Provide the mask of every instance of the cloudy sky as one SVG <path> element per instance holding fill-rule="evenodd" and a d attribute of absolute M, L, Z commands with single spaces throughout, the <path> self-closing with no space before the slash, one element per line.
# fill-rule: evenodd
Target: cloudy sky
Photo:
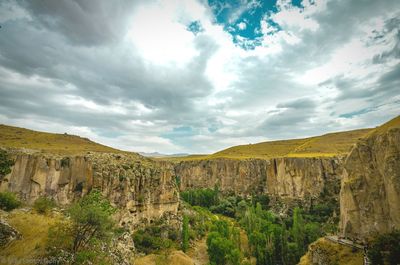
<path fill-rule="evenodd" d="M 210 153 L 233 145 L 252 143 L 268 140 L 305 137 L 336 131 L 375 126 L 400 114 L 400 6 L 398 0 L 263 0 L 145 0 L 141 1 L 123 0 L 28 0 L 0 0 L 0 123 L 44 131 L 75 134 L 124 150 L 170 153 Z"/>

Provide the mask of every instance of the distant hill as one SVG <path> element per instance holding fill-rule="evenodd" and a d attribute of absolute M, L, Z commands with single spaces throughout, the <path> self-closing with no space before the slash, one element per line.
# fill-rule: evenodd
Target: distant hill
<path fill-rule="evenodd" d="M 140 155 L 147 157 L 161 158 L 166 157 L 183 157 L 191 155 L 187 153 L 168 154 L 164 154 L 157 152 L 153 152 L 149 153 L 145 152 L 139 152 Z"/>
<path fill-rule="evenodd" d="M 342 132 L 330 133 L 320 136 L 300 139 L 296 139 L 273 141 L 263 142 L 254 144 L 240 145 L 231 147 L 220 151 L 210 155 L 195 155 L 185 157 L 169 158 L 173 161 L 192 160 L 202 159 L 225 158 L 243 159 L 250 158 L 262 158 L 264 159 L 280 157 L 329 157 L 347 154 L 355 143 L 360 139 L 364 137 L 369 133 L 373 131 L 373 129 L 361 129 L 357 130 L 347 131 Z"/>
<path fill-rule="evenodd" d="M 11 148 L 22 148 L 36 150 L 44 152 L 59 154 L 76 154 L 90 152 L 104 152 L 115 153 L 124 152 L 104 145 L 99 144 L 88 139 L 73 135 L 66 134 L 59 134 L 40 132 L 22 128 L 4 125 L 0 124 L 0 147 Z"/>
<path fill-rule="evenodd" d="M 390 129 L 399 128 L 400 128 L 400 115 L 396 117 L 380 126 L 372 130 L 371 131 L 368 135 L 369 136 L 382 134 L 390 130 Z"/>

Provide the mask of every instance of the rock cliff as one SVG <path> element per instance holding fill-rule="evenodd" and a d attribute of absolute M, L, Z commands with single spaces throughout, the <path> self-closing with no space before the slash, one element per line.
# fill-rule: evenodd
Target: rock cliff
<path fill-rule="evenodd" d="M 290 158 L 260 159 L 249 159 L 243 160 L 218 158 L 218 159 L 183 161 L 179 163 L 175 166 L 175 174 L 180 180 L 180 189 L 183 190 L 195 188 L 211 188 L 217 185 L 222 192 L 244 195 L 249 195 L 255 193 L 263 193 L 282 198 L 302 199 L 318 197 L 322 193 L 328 191 L 338 196 L 340 183 L 340 176 L 342 171 L 341 160 L 337 158 Z"/>
<path fill-rule="evenodd" d="M 353 149 L 345 161 L 340 196 L 340 228 L 343 235 L 355 238 L 366 239 L 375 234 L 389 232 L 393 229 L 400 229 L 400 117 L 397 118 L 379 127 L 367 137 L 359 142 Z"/>
<path fill-rule="evenodd" d="M 92 189 L 99 189 L 114 205 L 123 210 L 119 212 L 119 219 L 122 225 L 133 225 L 138 221 L 144 219 L 150 220 L 159 217 L 167 212 L 177 213 L 179 200 L 172 166 L 164 162 L 156 162 L 142 158 L 134 154 L 122 153 L 118 154 L 108 153 L 89 153 L 82 155 L 64 157 L 51 154 L 29 154 L 13 151 L 12 156 L 15 162 L 10 174 L 0 179 L 0 191 L 6 190 L 17 193 L 21 198 L 30 203 L 40 196 L 48 196 L 53 198 L 61 205 L 70 203 L 85 194 Z"/>
<path fill-rule="evenodd" d="M 335 265 L 339 264 L 354 265 L 363 265 L 363 253 L 361 250 L 357 249 L 347 246 L 335 243 L 324 238 L 321 238 L 309 245 L 307 253 L 301 259 L 298 265 Z"/>

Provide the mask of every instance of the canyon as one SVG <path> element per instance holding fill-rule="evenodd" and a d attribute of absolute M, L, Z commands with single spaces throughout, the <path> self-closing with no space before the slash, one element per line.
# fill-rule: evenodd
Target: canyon
<path fill-rule="evenodd" d="M 289 148 L 294 155 L 276 155 L 276 157 L 262 157 L 258 156 L 242 158 L 227 156 L 166 159 L 152 159 L 143 157 L 138 154 L 109 149 L 102 151 L 80 150 L 63 154 L 63 147 L 58 151 L 42 149 L 36 150 L 11 144 L 3 139 L 2 147 L 9 155 L 13 161 L 11 172 L 0 178 L 0 191 L 12 191 L 29 204 L 41 196 L 52 197 L 59 205 L 67 205 L 88 193 L 92 189 L 100 190 L 119 210 L 115 217 L 120 225 L 132 231 L 143 223 L 149 223 L 162 217 L 179 215 L 179 192 L 192 189 L 219 187 L 220 193 L 239 195 L 243 197 L 259 194 L 267 194 L 271 199 L 271 204 L 280 202 L 287 211 L 294 203 L 307 208 L 320 201 L 328 199 L 336 201 L 340 209 L 339 232 L 342 236 L 360 240 L 366 240 L 377 234 L 386 233 L 400 227 L 400 116 L 381 126 L 355 134 L 353 131 L 351 140 L 339 147 L 348 152 L 338 152 L 334 155 L 315 154 L 315 148 L 323 149 L 321 139 L 301 140 Z M 341 137 L 337 142 L 329 141 L 325 144 L 330 148 L 343 142 Z M 315 243 L 310 250 L 320 249 Z M 311 150 L 309 154 L 300 154 L 305 150 Z"/>

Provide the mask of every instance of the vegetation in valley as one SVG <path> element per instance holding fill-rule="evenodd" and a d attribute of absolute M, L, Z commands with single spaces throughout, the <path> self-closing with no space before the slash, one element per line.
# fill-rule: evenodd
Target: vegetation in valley
<path fill-rule="evenodd" d="M 137 251 L 145 254 L 156 253 L 163 250 L 175 248 L 175 249 L 179 248 L 181 238 L 178 231 L 172 227 L 165 224 L 160 220 L 156 222 L 134 232 L 133 236 L 135 247 Z"/>
<path fill-rule="evenodd" d="M 217 215 L 217 219 L 210 218 L 211 222 L 201 230 L 194 225 L 189 226 L 194 230 L 200 230 L 200 236 L 208 234 L 207 239 L 207 246 L 211 264 L 243 264 L 252 257 L 256 257 L 256 265 L 275 264 L 297 264 L 302 256 L 306 253 L 308 245 L 324 235 L 331 227 L 327 225 L 337 205 L 329 201 L 317 204 L 309 210 L 305 211 L 297 207 L 287 216 L 279 216 L 273 213 L 268 207 L 269 199 L 267 195 L 256 195 L 246 198 L 242 198 L 238 196 L 223 196 L 218 193 L 218 188 L 213 189 L 203 189 L 189 190 L 182 192 L 182 198 L 196 209 L 202 209 Z M 249 251 L 244 251 L 240 246 L 240 230 L 245 231 L 248 241 Z"/>
<path fill-rule="evenodd" d="M 216 220 L 211 227 L 210 231 L 207 237 L 207 245 L 209 258 L 212 265 L 223 265 L 227 264 L 236 265 L 240 265 L 241 259 L 242 254 L 240 250 L 240 228 L 234 226 L 226 220 Z"/>

